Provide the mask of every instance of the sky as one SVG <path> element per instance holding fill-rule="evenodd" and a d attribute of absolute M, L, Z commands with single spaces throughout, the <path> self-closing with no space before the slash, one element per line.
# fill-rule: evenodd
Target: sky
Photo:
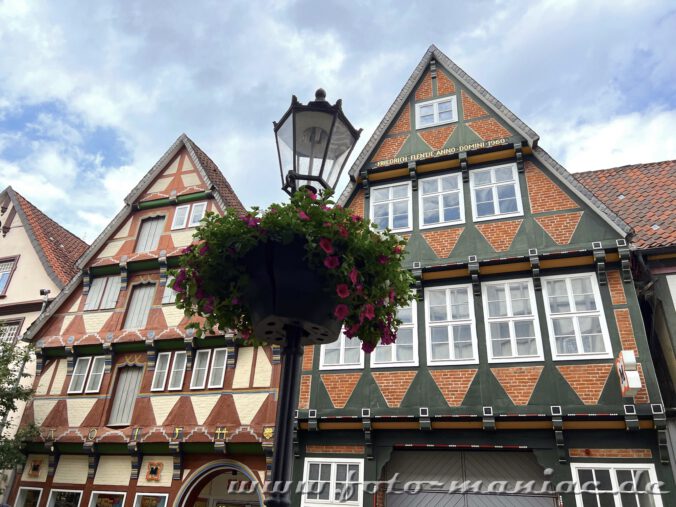
<path fill-rule="evenodd" d="M 53 218 L 88 242 L 92 242 L 120 209 L 125 196 L 183 132 L 190 137 L 217 163 L 246 207 L 283 200 L 272 125 L 287 110 L 293 93 L 303 102 L 313 99 L 315 88 L 324 87 L 331 102 L 343 98 L 343 110 L 355 126 L 365 129 L 346 170 L 364 145 L 431 43 L 439 48 L 540 135 L 540 145 L 572 172 L 676 158 L 676 1 L 632 1 L 418 1 L 318 0 L 249 1 L 34 1 L 0 0 L 0 190 L 9 184 Z M 344 174 L 337 191 L 348 182 Z"/>

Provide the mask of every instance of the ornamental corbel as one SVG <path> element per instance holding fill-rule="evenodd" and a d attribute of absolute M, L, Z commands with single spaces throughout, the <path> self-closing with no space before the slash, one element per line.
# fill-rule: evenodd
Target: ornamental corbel
<path fill-rule="evenodd" d="M 625 239 L 619 239 L 615 241 L 618 248 L 618 254 L 620 258 L 622 277 L 624 283 L 632 283 L 632 278 L 630 256 L 630 251 L 627 243 Z"/>
<path fill-rule="evenodd" d="M 149 371 L 153 371 L 155 367 L 156 361 L 156 348 L 154 343 L 154 339 L 150 337 L 146 337 L 145 343 L 147 354 L 147 363 Z"/>
<path fill-rule="evenodd" d="M 413 161 L 408 163 L 408 167 L 409 175 L 411 182 L 412 186 L 412 190 L 415 191 L 418 189 L 418 185 L 417 168 L 416 170 L 417 165 L 415 161 Z"/>
<path fill-rule="evenodd" d="M 85 268 L 84 270 L 83 268 L 83 295 L 87 295 L 91 286 L 91 272 L 89 268 Z"/>
<path fill-rule="evenodd" d="M 481 291 L 479 275 L 479 264 L 478 259 L 476 255 L 469 255 L 468 258 L 468 269 L 471 279 L 473 290 L 474 296 L 481 297 Z"/>
<path fill-rule="evenodd" d="M 552 425 L 554 432 L 558 458 L 558 463 L 564 464 L 568 462 L 568 459 L 565 442 L 563 431 L 563 421 L 562 406 L 550 406 L 550 412 L 552 420 Z"/>
<path fill-rule="evenodd" d="M 114 351 L 111 342 L 107 342 L 102 345 L 103 350 L 103 354 L 105 357 L 105 364 L 104 362 L 105 373 L 110 373 L 111 371 L 114 358 Z"/>
<path fill-rule="evenodd" d="M 431 426 L 431 419 L 429 413 L 429 407 L 419 407 L 419 426 L 420 430 L 425 431 L 431 431 L 432 427 Z"/>
<path fill-rule="evenodd" d="M 186 352 L 186 370 L 190 371 L 192 370 L 194 354 L 195 345 L 193 336 L 186 336 L 184 339 L 184 345 Z"/>
<path fill-rule="evenodd" d="M 651 404 L 651 409 L 654 427 L 657 432 L 657 441 L 661 464 L 670 464 L 669 447 L 667 433 L 667 420 L 663 404 Z"/>
<path fill-rule="evenodd" d="M 467 152 L 459 152 L 459 158 L 460 166 L 462 174 L 462 179 L 464 183 L 469 183 L 469 178 L 468 163 Z"/>
<path fill-rule="evenodd" d="M 601 242 L 593 242 L 592 247 L 594 262 L 596 266 L 597 277 L 598 279 L 599 285 L 607 285 L 606 258 L 606 254 Z"/>
<path fill-rule="evenodd" d="M 531 275 L 533 280 L 534 288 L 537 292 L 541 290 L 541 282 L 540 275 L 541 277 L 540 268 L 540 260 L 537 248 L 532 248 L 528 250 L 529 260 L 531 268 Z"/>
<path fill-rule="evenodd" d="M 160 286 L 165 287 L 167 283 L 168 275 L 168 269 L 167 254 L 166 250 L 161 250 L 159 253 L 158 259 L 160 271 Z"/>
<path fill-rule="evenodd" d="M 370 195 L 370 186 L 368 178 L 368 174 L 366 169 L 362 169 L 360 172 L 360 176 L 362 180 L 362 186 L 364 193 L 364 197 L 369 199 Z"/>
<path fill-rule="evenodd" d="M 414 289 L 418 298 L 418 299 L 422 301 L 424 292 L 422 285 L 422 271 L 421 262 L 415 261 L 413 263 L 411 273 L 415 280 L 414 285 Z"/>
<path fill-rule="evenodd" d="M 372 431 L 371 412 L 369 408 L 362 408 L 361 411 L 362 423 L 362 427 L 364 434 L 365 450 L 365 454 L 368 460 L 373 460 L 373 448 Z"/>
<path fill-rule="evenodd" d="M 125 255 L 121 257 L 119 265 L 120 269 L 120 290 L 127 290 L 128 284 L 128 270 L 127 266 L 128 256 Z"/>
<path fill-rule="evenodd" d="M 520 143 L 514 143 L 515 156 L 517 168 L 518 173 L 523 173 L 524 171 L 524 167 L 523 154 L 522 147 Z"/>
<path fill-rule="evenodd" d="M 484 406 L 482 412 L 482 427 L 484 431 L 496 431 L 495 418 L 494 412 L 492 406 Z"/>
<path fill-rule="evenodd" d="M 176 190 L 172 190 L 168 198 L 170 204 L 175 205 L 177 204 L 177 192 Z"/>
<path fill-rule="evenodd" d="M 628 405 L 624 405 L 624 416 L 625 426 L 627 431 L 637 431 L 640 429 L 639 425 L 639 421 L 635 405 L 631 404 L 626 404 Z"/>

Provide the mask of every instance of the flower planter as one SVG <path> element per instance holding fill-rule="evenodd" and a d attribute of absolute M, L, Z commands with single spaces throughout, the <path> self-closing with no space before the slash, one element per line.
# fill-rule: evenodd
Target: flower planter
<path fill-rule="evenodd" d="M 321 276 L 310 268 L 306 260 L 305 240 L 299 237 L 287 244 L 271 241 L 260 244 L 250 251 L 245 260 L 246 271 L 251 278 L 243 298 L 245 303 L 249 306 L 254 338 L 258 341 L 283 346 L 287 337 L 286 327 L 292 325 L 302 329 L 301 345 L 330 343 L 337 339 L 340 332 L 341 324 L 333 315 L 336 299 L 335 295 L 325 289 L 326 285 Z"/>

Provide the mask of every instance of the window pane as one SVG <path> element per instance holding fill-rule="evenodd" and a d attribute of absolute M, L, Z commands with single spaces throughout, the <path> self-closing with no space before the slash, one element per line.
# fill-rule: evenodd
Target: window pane
<path fill-rule="evenodd" d="M 440 221 L 439 209 L 438 202 L 438 198 L 439 197 L 435 196 L 423 198 L 423 223 L 427 225 L 441 222 Z"/>
<path fill-rule="evenodd" d="M 394 202 L 392 206 L 393 208 L 393 229 L 405 228 L 408 227 L 408 201 L 398 202 Z"/>
<path fill-rule="evenodd" d="M 375 349 L 375 360 L 377 363 L 390 362 L 392 361 L 392 345 L 386 345 L 378 344 Z"/>
<path fill-rule="evenodd" d="M 510 297 L 512 305 L 512 315 L 514 316 L 531 315 L 532 313 L 530 302 L 529 289 L 529 285 L 525 281 L 520 283 L 514 283 L 509 285 L 510 293 Z"/>
<path fill-rule="evenodd" d="M 175 211 L 174 216 L 172 223 L 172 229 L 183 228 L 186 224 L 188 211 L 190 207 L 188 204 L 183 206 L 178 206 Z"/>
<path fill-rule="evenodd" d="M 70 385 L 68 391 L 70 393 L 78 393 L 82 392 L 85 382 L 86 375 L 91 361 L 91 357 L 82 357 L 78 358 L 75 366 L 73 372 Z"/>
<path fill-rule="evenodd" d="M 490 317 L 494 317 L 507 316 L 506 293 L 504 285 L 488 285 L 487 288 L 488 312 Z"/>
<path fill-rule="evenodd" d="M 413 321 L 412 308 L 413 307 L 409 306 L 404 308 L 400 308 L 397 312 L 397 317 L 401 320 L 403 324 L 411 324 Z"/>
<path fill-rule="evenodd" d="M 452 111 L 447 111 L 441 112 L 440 110 L 439 115 L 439 121 L 452 121 L 453 119 L 453 115 Z"/>
<path fill-rule="evenodd" d="M 377 188 L 371 190 L 371 198 L 375 202 L 381 202 L 389 200 L 389 188 Z"/>
<path fill-rule="evenodd" d="M 508 185 L 503 185 L 497 186 L 497 190 L 499 203 L 500 213 L 510 213 L 518 211 L 518 206 L 515 194 L 515 188 L 513 184 Z"/>
<path fill-rule="evenodd" d="M 176 352 L 174 355 L 174 361 L 172 367 L 168 390 L 177 390 L 182 388 L 183 383 L 183 379 L 185 371 L 186 361 L 186 352 Z"/>
<path fill-rule="evenodd" d="M 198 203 L 193 205 L 191 216 L 190 215 L 189 227 L 193 227 L 198 226 L 201 220 L 204 216 L 206 211 L 206 202 Z"/>
<path fill-rule="evenodd" d="M 435 178 L 430 179 L 424 179 L 420 181 L 421 185 L 421 189 L 423 194 L 427 194 L 434 193 L 438 192 L 438 187 L 439 179 Z"/>
<path fill-rule="evenodd" d="M 437 104 L 438 110 L 440 113 L 446 111 L 451 111 L 452 109 L 452 103 L 449 99 L 449 101 L 440 102 Z"/>
<path fill-rule="evenodd" d="M 196 355 L 191 380 L 191 389 L 201 389 L 205 386 L 210 354 L 210 350 L 199 350 Z"/>
<path fill-rule="evenodd" d="M 452 221 L 460 219 L 459 194 L 456 192 L 443 195 L 442 201 L 443 207 L 444 221 Z"/>
<path fill-rule="evenodd" d="M 345 350 L 345 356 L 344 364 L 360 364 L 360 348 L 350 348 Z"/>
<path fill-rule="evenodd" d="M 500 167 L 494 169 L 495 181 L 500 182 L 510 181 L 514 179 L 513 175 L 513 171 L 512 167 Z"/>
<path fill-rule="evenodd" d="M 458 326 L 453 326 L 454 355 L 455 359 L 471 359 L 473 356 L 473 349 L 471 339 L 471 329 L 470 325 L 462 325 Z"/>
<path fill-rule="evenodd" d="M 446 176 L 441 178 L 440 177 L 442 187 L 441 191 L 458 190 L 459 179 L 458 176 Z"/>
<path fill-rule="evenodd" d="M 587 277 L 583 278 L 575 278 L 571 279 L 571 285 L 576 311 L 594 311 L 597 309 L 590 278 Z"/>
<path fill-rule="evenodd" d="M 391 188 L 392 194 L 392 198 L 395 199 L 404 198 L 408 197 L 409 193 L 409 186 L 407 185 L 396 185 L 398 186 L 394 186 Z"/>
<path fill-rule="evenodd" d="M 430 330 L 431 334 L 430 338 L 432 347 L 432 358 L 436 360 L 449 359 L 450 357 L 450 353 L 448 339 L 448 328 L 444 326 L 445 327 L 432 327 Z"/>
<path fill-rule="evenodd" d="M 209 388 L 221 388 L 223 385 L 227 356 L 227 349 L 216 349 L 213 355 L 212 366 L 209 381 Z"/>
<path fill-rule="evenodd" d="M 465 288 L 461 289 L 450 289 L 451 307 L 451 319 L 456 320 L 469 319 L 469 309 L 468 290 Z"/>
<path fill-rule="evenodd" d="M 171 354 L 167 352 L 159 354 L 156 362 L 152 385 L 151 390 L 163 390 L 165 386 L 166 378 L 168 370 Z"/>
<path fill-rule="evenodd" d="M 427 302 L 429 306 L 430 321 L 444 321 L 448 319 L 447 312 L 445 290 L 430 290 L 427 294 Z"/>
<path fill-rule="evenodd" d="M 429 105 L 423 105 L 419 107 L 420 116 L 433 114 L 433 105 L 431 104 Z"/>
<path fill-rule="evenodd" d="M 491 178 L 491 172 L 489 171 L 481 171 L 479 172 L 473 172 L 474 176 L 473 181 L 475 185 L 483 185 L 492 183 Z"/>
<path fill-rule="evenodd" d="M 92 366 L 91 370 L 85 391 L 88 393 L 94 392 L 98 392 L 102 381 L 105 369 L 105 356 L 98 356 L 94 357 Z"/>

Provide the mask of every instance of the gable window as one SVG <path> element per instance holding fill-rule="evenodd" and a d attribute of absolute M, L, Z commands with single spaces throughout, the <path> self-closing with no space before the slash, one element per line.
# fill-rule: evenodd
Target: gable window
<path fill-rule="evenodd" d="M 177 295 L 177 292 L 172 289 L 172 285 L 174 281 L 174 277 L 168 277 L 163 291 L 162 302 L 163 305 L 168 304 L 175 304 Z"/>
<path fill-rule="evenodd" d="M 82 497 L 82 491 L 70 490 L 63 490 L 51 489 L 47 507 L 79 507 Z"/>
<path fill-rule="evenodd" d="M 398 366 L 417 366 L 418 362 L 416 312 L 416 303 L 412 302 L 409 306 L 398 309 L 397 316 L 402 322 L 398 330 L 396 343 L 386 345 L 378 344 L 371 356 L 371 366 L 375 368 L 377 367 Z"/>
<path fill-rule="evenodd" d="M 370 195 L 370 216 L 372 221 L 377 224 L 379 229 L 389 229 L 393 231 L 398 231 L 409 230 L 411 227 L 411 190 L 410 183 L 406 183 L 396 184 L 372 188 Z"/>
<path fill-rule="evenodd" d="M 478 362 L 473 298 L 470 285 L 459 285 L 425 289 L 427 347 L 428 365 L 469 364 Z"/>
<path fill-rule="evenodd" d="M 187 359 L 187 355 L 185 351 L 177 351 L 175 352 L 161 352 L 157 357 L 153 379 L 151 386 L 151 391 L 161 391 L 165 389 L 167 382 L 169 377 L 169 390 L 178 390 L 182 389 L 183 381 L 185 374 Z"/>
<path fill-rule="evenodd" d="M 523 211 L 516 164 L 510 164 L 483 169 L 470 171 L 470 182 L 474 220 L 477 221 L 523 215 Z"/>
<path fill-rule="evenodd" d="M 115 308 L 119 295 L 121 284 L 121 276 L 117 276 L 99 277 L 92 280 L 87 296 L 84 308 L 85 311 L 104 309 L 110 309 Z"/>
<path fill-rule="evenodd" d="M 357 337 L 351 338 L 346 337 L 342 332 L 337 340 L 329 344 L 321 345 L 320 354 L 320 369 L 342 369 L 363 368 L 363 355 L 361 349 L 361 342 Z"/>
<path fill-rule="evenodd" d="M 351 459 L 305 458 L 304 474 L 305 490 L 303 494 L 302 507 L 326 506 L 355 506 L 362 505 L 363 459 Z"/>
<path fill-rule="evenodd" d="M 145 327 L 152 303 L 155 292 L 155 284 L 143 284 L 137 286 L 133 289 L 125 320 L 123 329 L 140 329 Z"/>
<path fill-rule="evenodd" d="M 543 360 L 539 324 L 532 280 L 528 279 L 499 282 L 491 282 L 482 284 L 488 355 L 489 361 L 494 362 L 525 361 Z"/>
<path fill-rule="evenodd" d="M 85 356 L 78 358 L 75 364 L 68 390 L 68 394 L 78 394 L 83 392 L 88 393 L 98 393 L 101 385 L 105 369 L 105 356 Z"/>
<path fill-rule="evenodd" d="M 0 260 L 0 296 L 5 295 L 7 289 L 11 278 L 16 266 L 17 261 L 16 257 L 11 259 L 6 259 Z"/>
<path fill-rule="evenodd" d="M 579 359 L 612 357 L 612 352 L 596 276 L 594 273 L 546 277 L 542 278 L 548 326 L 552 349 L 553 359 Z"/>
<path fill-rule="evenodd" d="M 457 100 L 456 96 L 453 96 L 424 102 L 416 104 L 416 128 L 418 129 L 448 123 L 457 122 Z"/>
<path fill-rule="evenodd" d="M 0 342 L 9 342 L 14 343 L 19 333 L 21 326 L 21 321 L 5 321 L 0 323 Z"/>
<path fill-rule="evenodd" d="M 197 202 L 197 203 L 178 206 L 176 207 L 171 228 L 172 230 L 181 229 L 187 227 L 197 227 L 204 216 L 206 212 L 207 204 L 206 202 Z"/>
<path fill-rule="evenodd" d="M 455 223 L 460 223 L 464 221 L 464 203 L 460 173 L 432 178 L 426 178 L 419 181 L 420 189 L 419 193 L 420 207 L 420 227 L 423 228 Z"/>
<path fill-rule="evenodd" d="M 112 405 L 108 426 L 126 426 L 130 425 L 136 398 L 138 394 L 143 372 L 143 368 L 139 366 L 124 366 L 117 369 L 118 375 L 115 393 Z"/>
<path fill-rule="evenodd" d="M 575 463 L 570 465 L 578 486 L 576 490 L 577 504 L 581 506 L 624 507 L 662 507 L 663 503 L 657 485 L 658 481 L 653 464 L 623 464 L 607 463 L 597 464 Z"/>
<path fill-rule="evenodd" d="M 154 217 L 142 220 L 137 240 L 135 252 L 146 252 L 156 250 L 158 246 L 160 237 L 162 233 L 164 222 L 164 216 Z"/>

